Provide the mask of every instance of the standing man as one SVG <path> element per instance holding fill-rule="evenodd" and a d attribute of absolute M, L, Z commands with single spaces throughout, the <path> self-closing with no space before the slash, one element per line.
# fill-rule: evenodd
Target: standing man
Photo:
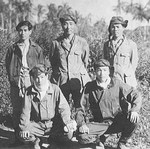
<path fill-rule="evenodd" d="M 119 140 L 117 149 L 129 149 L 128 145 L 128 141 L 132 135 L 138 123 L 139 119 L 139 112 L 141 105 L 141 98 L 136 90 L 116 78 L 110 78 L 110 65 L 108 61 L 104 59 L 101 59 L 94 64 L 94 67 L 96 76 L 96 80 L 91 82 L 87 83 L 83 92 L 81 100 L 81 110 L 77 112 L 76 120 L 78 129 L 78 133 L 77 138 L 81 144 L 98 143 L 97 149 L 104 149 L 104 146 L 100 137 L 104 134 L 108 134 L 117 133 L 121 132 L 121 136 Z"/>
<path fill-rule="evenodd" d="M 38 64 L 30 70 L 30 75 L 33 79 L 33 85 L 32 85 L 26 90 L 25 97 L 23 101 L 23 109 L 21 114 L 20 123 L 20 137 L 22 141 L 29 141 L 33 142 L 34 146 L 34 149 L 40 149 L 42 145 L 40 138 L 44 136 L 45 135 L 50 135 L 50 138 L 55 140 L 56 141 L 63 142 L 71 139 L 73 135 L 73 131 L 77 130 L 76 129 L 76 122 L 70 119 L 71 114 L 69 105 L 68 104 L 65 98 L 60 89 L 57 85 L 50 83 L 48 79 L 48 70 L 46 66 L 42 64 Z"/>
<path fill-rule="evenodd" d="M 108 29 L 109 33 L 109 39 L 108 41 L 104 43 L 104 48 L 103 50 L 104 54 L 104 58 L 108 60 L 113 68 L 110 73 L 111 77 L 113 75 L 124 82 L 133 87 L 137 87 L 137 83 L 135 75 L 135 71 L 137 67 L 138 61 L 138 56 L 137 45 L 131 40 L 126 38 L 123 34 L 124 29 L 127 27 L 128 21 L 126 20 L 124 21 L 122 17 L 118 16 L 113 16 L 110 22 L 110 24 Z"/>
<path fill-rule="evenodd" d="M 60 86 L 61 90 L 69 103 L 69 98 L 71 94 L 73 99 L 75 108 L 79 108 L 79 100 L 81 95 L 81 91 L 83 87 L 90 79 L 86 69 L 88 64 L 89 52 L 89 48 L 87 43 L 85 39 L 82 38 L 75 34 L 76 26 L 76 20 L 70 15 L 67 15 L 67 14 L 60 18 L 61 25 L 63 30 L 63 35 L 59 37 L 55 40 L 52 43 L 49 59 L 50 60 L 53 72 L 52 75 L 52 82 L 53 82 Z"/>
<path fill-rule="evenodd" d="M 13 125 L 15 132 L 15 141 L 13 145 L 12 143 L 12 146 L 16 146 L 20 144 L 19 140 L 17 138 L 17 134 L 19 123 L 20 114 L 22 106 L 22 102 L 26 88 L 31 85 L 31 82 L 29 74 L 29 70 L 39 63 L 44 63 L 43 51 L 42 50 L 39 46 L 30 39 L 30 36 L 32 32 L 32 25 L 30 22 L 26 21 L 21 21 L 16 27 L 17 32 L 18 30 L 19 39 L 18 41 L 9 47 L 6 56 L 6 68 L 10 85 L 10 96 L 13 108 Z"/>

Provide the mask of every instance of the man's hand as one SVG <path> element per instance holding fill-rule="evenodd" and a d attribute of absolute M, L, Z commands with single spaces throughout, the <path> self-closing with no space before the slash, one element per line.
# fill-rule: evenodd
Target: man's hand
<path fill-rule="evenodd" d="M 66 132 L 73 131 L 71 132 L 76 131 L 77 127 L 77 124 L 75 120 L 71 120 L 64 128 L 64 131 Z"/>
<path fill-rule="evenodd" d="M 29 139 L 30 135 L 30 132 L 28 131 L 21 131 L 20 133 L 20 137 L 24 139 Z"/>
<path fill-rule="evenodd" d="M 129 119 L 130 117 L 130 121 L 133 123 L 138 123 L 139 119 L 139 114 L 136 112 L 131 112 L 128 116 Z"/>
<path fill-rule="evenodd" d="M 79 132 L 84 133 L 90 134 L 89 133 L 89 129 L 85 123 L 84 125 L 83 125 L 79 128 Z"/>

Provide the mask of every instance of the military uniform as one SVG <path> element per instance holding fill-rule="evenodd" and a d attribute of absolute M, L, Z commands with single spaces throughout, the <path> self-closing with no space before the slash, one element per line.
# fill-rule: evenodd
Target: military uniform
<path fill-rule="evenodd" d="M 124 82 L 131 86 L 136 87 L 137 85 L 137 83 L 135 75 L 135 71 L 138 64 L 138 58 L 137 47 L 135 43 L 131 40 L 125 37 L 119 41 L 121 42 L 117 44 L 115 48 L 113 44 L 112 45 L 112 40 L 108 41 L 104 44 L 104 58 L 108 60 L 113 68 L 112 72 L 111 70 L 111 75 L 113 75 Z"/>
<path fill-rule="evenodd" d="M 76 117 L 76 119 L 79 130 L 82 125 L 86 124 L 89 129 L 89 134 L 79 132 L 77 136 L 79 142 L 84 144 L 89 143 L 93 143 L 99 141 L 101 136 L 106 133 L 108 133 L 108 134 L 121 132 L 122 134 L 121 135 L 120 142 L 125 142 L 125 144 L 130 137 L 135 129 L 137 125 L 137 123 L 132 123 L 127 117 L 127 115 L 131 112 L 139 112 L 141 105 L 141 98 L 139 94 L 131 87 L 121 81 L 117 79 L 113 78 L 110 83 L 106 89 L 101 88 L 103 87 L 98 86 L 96 81 L 89 82 L 85 87 L 81 100 L 81 109 L 78 113 Z"/>
<path fill-rule="evenodd" d="M 110 20 L 109 29 L 108 27 L 109 35 L 109 40 L 104 43 L 103 54 L 104 52 L 103 58 L 109 61 L 111 65 L 111 71 L 110 75 L 113 76 L 114 76 L 131 86 L 136 88 L 137 84 L 136 76 L 135 75 L 135 71 L 137 67 L 138 63 L 138 52 L 136 43 L 132 41 L 132 40 L 125 37 L 125 35 L 123 35 L 123 31 L 125 27 L 126 28 L 128 24 L 128 20 L 122 20 L 124 19 L 120 16 L 115 16 Z M 122 27 L 116 26 L 116 28 L 114 28 L 114 25 L 120 25 L 121 23 Z"/>
<path fill-rule="evenodd" d="M 34 136 L 37 137 L 41 137 L 45 135 L 51 135 L 55 137 L 57 137 L 57 139 L 65 140 L 68 138 L 69 140 L 72 136 L 72 132 L 65 133 L 64 130 L 64 126 L 68 124 L 70 121 L 70 108 L 68 104 L 59 87 L 56 85 L 49 82 L 49 86 L 44 96 L 41 101 L 39 93 L 34 86 L 31 86 L 27 89 L 24 100 L 22 113 L 21 114 L 20 123 L 19 125 L 20 131 L 29 131 L 30 133 L 30 138 L 26 139 L 23 140 L 28 141 L 32 141 Z"/>
<path fill-rule="evenodd" d="M 18 42 L 15 43 L 9 47 L 6 56 L 6 68 L 10 85 L 10 96 L 13 108 L 13 117 L 14 129 L 18 130 L 19 119 L 21 111 L 23 96 L 25 89 L 31 85 L 31 81 L 29 75 L 29 70 L 39 63 L 44 63 L 44 58 L 42 49 L 35 43 L 31 40 L 28 42 L 30 43 L 28 51 L 26 57 L 27 67 L 25 68 L 22 63 L 22 55 L 20 47 L 20 43 Z"/>
<path fill-rule="evenodd" d="M 58 85 L 59 85 L 63 93 L 67 100 L 69 100 L 69 95 L 71 92 L 72 96 L 73 100 L 74 98 L 75 107 L 78 107 L 79 105 L 80 93 L 83 87 L 90 79 L 90 78 L 86 69 L 88 64 L 89 52 L 89 48 L 87 43 L 86 40 L 76 35 L 74 35 L 74 36 L 70 43 L 67 42 L 63 36 L 60 37 L 56 40 L 54 40 L 51 47 L 50 56 L 49 58 L 51 63 L 53 72 L 52 73 L 51 80 Z"/>

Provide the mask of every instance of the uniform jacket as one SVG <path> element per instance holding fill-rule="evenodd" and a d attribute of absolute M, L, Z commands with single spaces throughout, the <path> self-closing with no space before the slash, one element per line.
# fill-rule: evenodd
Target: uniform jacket
<path fill-rule="evenodd" d="M 17 86 L 18 84 L 20 72 L 20 70 L 22 66 L 22 54 L 20 49 L 17 44 L 19 43 L 17 42 L 15 43 L 11 46 L 8 49 L 6 56 L 6 68 L 8 76 L 9 81 L 12 86 Z M 30 44 L 29 49 L 27 55 L 27 65 L 28 63 L 29 70 L 33 68 L 36 64 L 40 63 L 44 63 L 45 59 L 44 61 L 43 51 L 42 50 L 37 44 L 30 40 Z"/>
<path fill-rule="evenodd" d="M 19 125 L 21 130 L 28 130 L 30 122 L 31 121 L 38 122 L 36 123 L 43 122 L 49 122 L 46 124 L 50 125 L 47 127 L 52 127 L 53 120 L 56 115 L 56 114 L 60 113 L 61 115 L 62 121 L 63 119 L 64 124 L 68 124 L 66 123 L 70 122 L 70 109 L 68 104 L 66 100 L 58 86 L 54 84 L 49 83 L 49 87 L 45 95 L 42 100 L 39 100 L 40 96 L 39 97 L 39 92 L 36 90 L 34 86 L 30 86 L 27 90 L 25 96 L 23 106 L 23 108 L 20 120 L 20 125 Z"/>
<path fill-rule="evenodd" d="M 115 76 L 119 79 L 128 84 L 131 86 L 136 87 L 137 83 L 135 75 L 135 71 L 138 63 L 138 58 L 137 47 L 135 43 L 131 40 L 124 37 L 123 42 L 119 45 L 118 45 L 117 49 L 114 49 L 113 44 L 112 46 L 111 41 L 107 41 L 104 45 L 104 50 L 103 48 L 104 54 L 104 58 L 107 59 L 114 68 L 114 76 Z"/>
<path fill-rule="evenodd" d="M 138 94 L 136 90 L 133 90 L 133 87 L 131 87 L 128 85 L 117 79 L 113 78 L 107 88 L 108 89 L 103 90 L 100 86 L 97 86 L 97 84 L 95 80 L 86 84 L 83 94 L 82 93 L 81 104 L 82 109 L 79 113 L 78 118 L 79 119 L 78 124 L 81 125 L 86 122 L 84 121 L 86 120 L 96 122 L 101 122 L 106 120 L 109 121 L 113 121 L 113 120 L 118 113 L 122 112 L 127 113 L 133 111 L 139 112 L 141 105 L 141 98 L 139 94 Z"/>
<path fill-rule="evenodd" d="M 65 84 L 67 81 L 73 79 L 71 78 L 75 78 L 79 79 L 80 82 L 81 80 L 82 85 L 85 85 L 90 79 L 88 74 L 86 68 L 88 64 L 89 52 L 89 48 L 87 43 L 86 40 L 76 35 L 75 35 L 72 41 L 71 42 L 71 48 L 69 48 L 63 36 L 59 37 L 58 39 L 54 40 L 52 44 L 49 58 L 51 63 L 53 72 L 52 75 L 52 80 L 59 85 Z"/>

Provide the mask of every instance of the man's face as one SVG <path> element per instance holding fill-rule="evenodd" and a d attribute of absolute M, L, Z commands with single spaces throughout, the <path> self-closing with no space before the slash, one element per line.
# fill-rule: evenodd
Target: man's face
<path fill-rule="evenodd" d="M 45 73 L 41 73 L 40 75 L 36 76 L 34 76 L 33 80 L 36 87 L 40 89 L 44 87 L 45 83 L 46 85 L 48 80 L 48 75 L 45 75 Z"/>
<path fill-rule="evenodd" d="M 21 40 L 25 41 L 27 38 L 28 40 L 30 36 L 32 31 L 28 29 L 28 26 L 24 26 L 20 27 L 20 29 L 18 31 L 19 36 Z"/>
<path fill-rule="evenodd" d="M 111 24 L 110 29 L 112 35 L 117 38 L 122 36 L 123 35 L 124 27 L 120 24 Z"/>
<path fill-rule="evenodd" d="M 62 28 L 65 34 L 68 35 L 74 34 L 75 30 L 75 22 L 73 21 L 64 21 L 66 22 L 62 23 Z"/>
<path fill-rule="evenodd" d="M 106 67 L 100 67 L 96 68 L 96 70 L 95 71 L 97 80 L 101 82 L 105 82 L 109 77 L 110 72 L 109 67 L 105 66 Z"/>

